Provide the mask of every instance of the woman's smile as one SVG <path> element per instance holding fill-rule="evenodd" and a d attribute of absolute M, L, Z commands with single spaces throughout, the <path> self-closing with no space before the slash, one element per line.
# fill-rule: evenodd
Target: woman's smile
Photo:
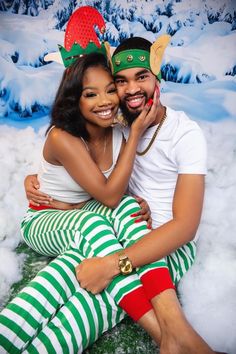
<path fill-rule="evenodd" d="M 113 118 L 113 109 L 109 108 L 109 109 L 97 111 L 95 111 L 95 115 L 96 113 L 100 118 L 104 119 L 108 119 Z"/>
<path fill-rule="evenodd" d="M 106 127 L 108 123 L 112 124 L 113 120 L 115 117 L 118 109 L 119 101 L 115 84 L 113 79 L 111 75 L 108 71 L 101 67 L 91 67 L 86 70 L 83 81 L 83 88 L 82 93 L 79 104 L 81 112 L 88 124 L 89 123 L 97 124 L 98 126 L 102 125 L 106 120 Z"/>

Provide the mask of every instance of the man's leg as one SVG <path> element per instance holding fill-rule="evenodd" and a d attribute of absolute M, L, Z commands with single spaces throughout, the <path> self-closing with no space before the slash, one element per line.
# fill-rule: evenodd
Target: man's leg
<path fill-rule="evenodd" d="M 118 207 L 112 210 L 101 205 L 99 211 L 103 215 L 107 218 L 115 230 L 118 241 L 122 244 L 124 248 L 131 245 L 151 231 L 147 228 L 147 223 L 143 221 L 144 222 L 135 223 L 131 215 L 141 209 L 140 206 L 134 198 L 130 196 L 124 196 Z M 147 298 L 149 300 L 164 290 L 168 288 L 174 289 L 175 287 L 169 271 L 167 263 L 165 259 L 162 259 L 139 268 L 136 270 L 139 275 L 141 281 Z M 88 210 L 93 210 L 97 212 L 98 209 L 91 208 Z"/>
<path fill-rule="evenodd" d="M 196 332 L 189 323 L 184 315 L 183 311 L 180 304 L 175 291 L 172 289 L 167 289 L 155 297 L 151 300 L 157 316 L 160 326 L 162 335 L 161 339 L 160 352 L 162 354 L 173 354 L 171 353 L 180 354 L 213 354 L 212 350 L 207 344 Z"/>
<path fill-rule="evenodd" d="M 154 308 L 161 328 L 162 336 L 160 353 L 193 354 L 211 354 L 214 352 L 207 344 L 197 333 L 192 327 L 185 317 L 175 290 L 173 289 L 166 289 L 151 299 Z M 189 243 L 181 247 L 166 258 L 168 266 L 172 279 L 176 286 L 185 273 L 189 270 L 194 261 L 196 253 L 196 247 L 195 242 L 189 242 Z"/>
<path fill-rule="evenodd" d="M 138 270 L 147 298 L 150 299 L 156 314 L 160 328 L 161 338 L 161 353 L 189 354 L 194 353 L 200 353 L 204 354 L 213 353 L 209 347 L 197 333 L 193 329 L 186 319 L 184 315 L 175 290 L 175 286 L 181 278 L 188 270 L 194 262 L 196 247 L 194 242 L 188 243 L 166 258 L 142 267 Z M 131 197 L 125 197 L 118 208 L 113 211 L 112 215 L 114 227 L 120 242 L 126 247 L 130 245 L 146 235 L 149 231 L 146 227 L 145 222 L 135 224 L 129 216 L 140 208 L 137 204 Z M 178 326 L 185 330 L 185 335 L 182 336 L 180 331 L 178 330 Z M 201 351 L 195 351 L 193 343 L 197 344 Z M 182 342 L 179 338 L 183 338 Z M 175 333 L 175 337 L 172 335 Z"/>
<path fill-rule="evenodd" d="M 123 244 L 125 239 L 128 245 L 129 242 L 135 242 L 131 239 L 137 239 L 143 236 L 149 231 L 146 226 L 146 222 L 138 223 L 140 224 L 134 223 L 134 219 L 130 215 L 140 209 L 138 204 L 135 199 L 129 196 L 125 196 L 117 208 L 113 209 L 107 207 L 96 201 L 92 201 L 86 204 L 85 209 L 102 215 L 108 221 L 115 231 L 117 240 Z M 160 342 L 161 334 L 157 319 L 153 309 L 149 311 L 144 312 L 140 315 L 132 318 L 137 321 L 152 337 L 159 345 Z M 122 298 L 119 305 L 127 311 L 127 305 L 133 307 L 134 305 L 134 313 L 138 310 L 137 302 L 140 295 L 134 291 L 130 291 L 128 296 Z M 119 277 L 123 277 L 127 285 L 127 289 L 129 290 L 130 284 L 129 277 L 118 276 L 110 283 L 107 289 L 114 297 L 113 290 L 117 291 L 116 281 Z M 142 297 L 146 295 L 145 289 L 142 286 Z M 140 291 L 140 288 L 136 290 Z"/>

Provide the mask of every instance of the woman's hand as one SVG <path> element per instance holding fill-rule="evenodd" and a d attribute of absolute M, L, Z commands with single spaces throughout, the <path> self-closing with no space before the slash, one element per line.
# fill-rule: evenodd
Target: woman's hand
<path fill-rule="evenodd" d="M 109 256 L 103 257 L 96 257 L 88 259 L 83 260 L 76 268 L 76 277 L 80 284 L 80 286 L 93 294 L 99 293 L 107 287 L 111 281 L 113 277 L 119 274 L 118 263 L 118 256 L 114 254 Z"/>
<path fill-rule="evenodd" d="M 134 133 L 134 132 L 141 136 L 144 132 L 155 120 L 157 116 L 158 110 L 158 102 L 157 91 L 155 90 L 154 94 L 153 99 L 149 99 L 142 111 L 139 115 L 134 121 L 131 126 L 131 132 Z"/>
<path fill-rule="evenodd" d="M 52 200 L 53 199 L 49 196 L 39 191 L 40 186 L 37 177 L 37 175 L 29 175 L 25 178 L 24 183 L 24 185 L 27 199 L 28 199 L 31 204 L 35 206 L 46 205 L 48 205 Z"/>
<path fill-rule="evenodd" d="M 133 196 L 139 204 L 139 205 L 141 209 L 134 214 L 130 215 L 133 217 L 136 217 L 136 222 L 142 221 L 146 221 L 148 229 L 152 229 L 152 223 L 151 212 L 148 204 L 145 199 L 142 198 L 138 196 Z"/>

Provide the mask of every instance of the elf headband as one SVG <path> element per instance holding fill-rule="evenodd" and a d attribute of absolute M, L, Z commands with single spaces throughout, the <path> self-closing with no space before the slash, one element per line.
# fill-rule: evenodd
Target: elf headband
<path fill-rule="evenodd" d="M 68 22 L 65 33 L 64 42 L 64 47 L 58 44 L 59 52 L 47 54 L 44 58 L 45 61 L 55 61 L 63 64 L 66 68 L 72 64 L 80 57 L 86 54 L 94 52 L 100 53 L 104 55 L 109 59 L 110 55 L 110 47 L 108 42 L 100 42 L 95 31 L 94 26 L 97 26 L 102 35 L 105 31 L 105 23 L 103 18 L 101 14 L 94 8 L 90 6 L 83 6 L 78 9 L 73 13 Z"/>
<path fill-rule="evenodd" d="M 146 50 L 140 49 L 126 49 L 112 56 L 112 64 L 113 74 L 115 75 L 119 72 L 126 69 L 138 67 L 145 68 L 151 71 L 158 79 L 160 82 L 161 76 L 160 69 L 163 56 L 165 50 L 171 38 L 170 36 L 165 34 L 161 36 L 154 42 L 150 48 L 150 52 Z"/>

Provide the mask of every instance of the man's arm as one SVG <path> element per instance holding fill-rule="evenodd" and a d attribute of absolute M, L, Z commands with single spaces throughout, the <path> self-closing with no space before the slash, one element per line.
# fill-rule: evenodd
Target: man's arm
<path fill-rule="evenodd" d="M 36 174 L 32 175 L 27 175 L 24 181 L 24 187 L 25 189 L 26 197 L 32 205 L 37 206 L 44 205 L 48 205 L 52 200 L 52 198 L 44 193 L 43 193 L 39 191 L 40 185 Z"/>
<path fill-rule="evenodd" d="M 125 249 L 124 253 L 129 257 L 134 267 L 142 266 L 158 260 L 170 254 L 180 247 L 193 239 L 196 233 L 200 220 L 202 210 L 204 194 L 204 175 L 198 175 L 184 174 L 178 176 L 172 207 L 173 214 L 173 218 L 169 221 L 151 232 L 131 246 Z M 119 274 L 118 265 L 118 253 L 101 258 L 93 258 L 83 261 L 77 268 L 77 277 L 82 287 L 84 287 L 88 290 L 96 293 L 104 289 L 109 283 L 113 277 Z M 96 267 L 96 272 L 93 271 Z"/>
<path fill-rule="evenodd" d="M 195 236 L 200 221 L 202 210 L 204 194 L 204 175 L 179 175 L 175 191 L 173 202 L 173 219 L 154 230 L 136 243 L 126 249 L 126 253 L 133 263 L 134 267 L 142 266 L 162 258 L 170 254 L 183 245 L 192 240 Z"/>
<path fill-rule="evenodd" d="M 48 195 L 40 191 L 39 192 L 40 185 L 36 174 L 32 175 L 28 175 L 25 179 L 24 184 L 26 196 L 29 201 L 33 206 L 48 205 L 55 208 L 65 210 L 76 209 L 80 209 L 85 203 L 72 204 L 68 203 L 61 202 L 54 200 Z M 140 210 L 131 216 L 136 219 L 136 222 L 141 221 L 146 221 L 149 229 L 151 229 L 152 225 L 152 221 L 150 209 L 148 204 L 142 197 L 134 196 L 140 206 Z"/>

